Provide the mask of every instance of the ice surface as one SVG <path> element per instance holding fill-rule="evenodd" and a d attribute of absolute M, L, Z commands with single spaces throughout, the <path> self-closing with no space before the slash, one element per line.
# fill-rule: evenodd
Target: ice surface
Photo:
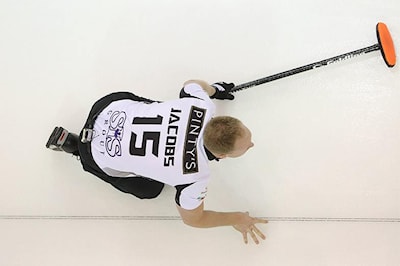
<path fill-rule="evenodd" d="M 391 31 L 395 47 L 400 47 L 400 2 L 396 0 L 368 1 L 242 1 L 122 1 L 9 1 L 0 2 L 0 83 L 3 99 L 0 109 L 3 114 L 1 136 L 3 143 L 0 151 L 2 178 L 0 192 L 0 265 L 327 265 L 397 265 L 400 260 L 400 77 L 398 67 L 387 68 L 378 51 L 335 64 L 238 92 L 234 102 L 217 102 L 219 113 L 238 117 L 252 130 L 255 146 L 244 157 L 212 163 L 213 178 L 206 201 L 206 208 L 221 211 L 249 211 L 252 215 L 271 218 L 271 223 L 260 226 L 268 239 L 259 245 L 244 245 L 239 234 L 230 227 L 201 230 L 187 227 L 179 220 L 174 201 L 174 189 L 168 187 L 157 200 L 141 201 L 122 193 L 83 171 L 76 158 L 44 149 L 48 136 L 55 125 L 61 125 L 72 131 L 79 131 L 92 103 L 104 94 L 118 90 L 129 90 L 148 98 L 167 100 L 176 98 L 183 82 L 194 77 L 212 82 L 223 80 L 239 84 L 375 44 L 375 24 L 384 21 Z"/>

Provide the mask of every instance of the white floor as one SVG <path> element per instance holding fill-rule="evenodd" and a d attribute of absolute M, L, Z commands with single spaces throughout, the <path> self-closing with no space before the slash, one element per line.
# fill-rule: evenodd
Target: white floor
<path fill-rule="evenodd" d="M 206 209 L 225 211 L 250 211 L 251 215 L 269 218 L 269 224 L 260 226 L 268 238 L 259 245 L 243 245 L 240 234 L 231 228 L 195 229 L 187 227 L 179 220 L 174 201 L 174 189 L 168 187 L 157 200 L 142 201 L 121 193 L 82 170 L 79 162 L 73 157 L 44 149 L 48 136 L 55 125 L 61 125 L 73 131 L 79 131 L 93 102 L 105 94 L 117 90 L 130 90 L 145 97 L 162 100 L 175 99 L 184 80 L 198 78 L 211 82 L 223 80 L 239 84 L 378 43 L 374 26 L 381 20 L 389 26 L 396 48 L 400 53 L 400 4 L 399 0 L 273 1 L 210 1 L 128 1 L 60 0 L 22 1 L 1 0 L 0 5 L 0 74 L 2 129 L 0 208 L 0 265 L 227 265 L 400 265 L 400 67 L 387 68 L 379 52 L 373 53 L 238 92 L 234 102 L 218 102 L 219 113 L 237 116 L 252 130 L 256 146 L 243 157 L 211 164 L 213 177 L 206 202 Z"/>

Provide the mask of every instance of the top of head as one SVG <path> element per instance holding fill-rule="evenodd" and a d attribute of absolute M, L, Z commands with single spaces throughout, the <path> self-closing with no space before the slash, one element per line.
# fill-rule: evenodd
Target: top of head
<path fill-rule="evenodd" d="M 388 67 L 392 67 L 395 66 L 396 62 L 396 57 L 394 45 L 389 31 L 387 27 L 384 23 L 380 22 L 376 25 L 376 29 L 378 41 L 383 58 Z"/>

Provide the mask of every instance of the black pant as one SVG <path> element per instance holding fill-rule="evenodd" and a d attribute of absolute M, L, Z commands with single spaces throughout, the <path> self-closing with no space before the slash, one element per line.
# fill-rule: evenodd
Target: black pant
<path fill-rule="evenodd" d="M 147 199 L 156 198 L 161 192 L 164 186 L 164 184 L 146 177 L 130 177 L 126 178 L 114 177 L 108 175 L 102 171 L 93 159 L 91 152 L 91 146 L 90 142 L 86 143 L 79 142 L 78 146 L 79 150 L 80 160 L 84 170 L 93 174 L 123 192 L 131 194 L 141 199 Z M 155 101 L 140 97 L 128 92 L 116 92 L 118 93 L 113 93 L 106 96 L 97 101 L 93 106 L 90 112 L 87 120 L 84 126 L 87 129 L 92 129 L 95 121 L 99 113 L 112 102 L 117 100 L 128 99 L 147 102 L 149 103 Z M 80 133 L 79 139 L 81 139 L 83 130 Z"/>

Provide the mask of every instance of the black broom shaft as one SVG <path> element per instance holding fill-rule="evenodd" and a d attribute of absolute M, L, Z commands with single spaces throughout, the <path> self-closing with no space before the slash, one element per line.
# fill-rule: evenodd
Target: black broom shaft
<path fill-rule="evenodd" d="M 293 69 L 276 74 L 245 83 L 239 85 L 234 87 L 230 92 L 234 92 L 256 86 L 269 82 L 286 77 L 300 73 L 327 65 L 344 60 L 363 54 L 365 54 L 373 51 L 380 50 L 380 44 L 376 44 L 374 45 L 347 53 L 327 59 L 310 64 Z"/>

